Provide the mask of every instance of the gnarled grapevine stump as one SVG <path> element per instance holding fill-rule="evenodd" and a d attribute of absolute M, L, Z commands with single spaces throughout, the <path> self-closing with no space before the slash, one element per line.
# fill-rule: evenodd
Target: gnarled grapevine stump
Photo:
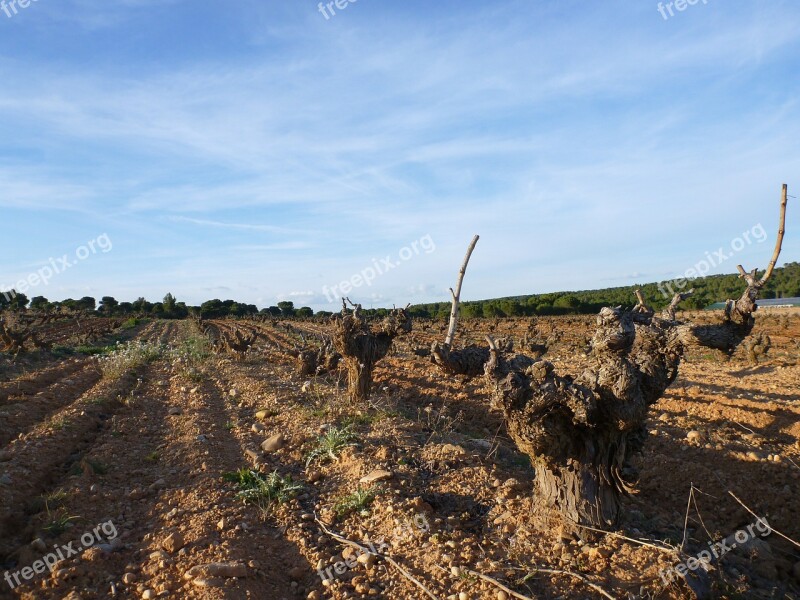
<path fill-rule="evenodd" d="M 649 407 L 658 401 L 677 376 L 680 363 L 686 348 L 697 345 L 732 353 L 753 330 L 757 297 L 771 275 L 780 253 L 784 230 L 787 192 L 784 185 L 779 233 L 772 260 L 764 276 L 759 280 L 755 271 L 748 273 L 739 265 L 740 275 L 748 285 L 740 299 L 728 301 L 721 323 L 700 326 L 679 322 L 676 317 L 676 308 L 691 292 L 677 295 L 661 315 L 655 315 L 639 293 L 639 304 L 631 310 L 604 307 L 597 318 L 597 328 L 590 345 L 590 366 L 577 377 L 557 374 L 551 363 L 520 356 L 512 357 L 497 347 L 489 337 L 490 357 L 484 372 L 494 387 L 493 403 L 503 410 L 510 436 L 531 458 L 536 469 L 535 497 L 539 508 L 537 516 L 548 517 L 554 508 L 567 527 L 577 533 L 586 530 L 580 526 L 599 528 L 618 525 L 622 498 L 634 484 L 626 474 L 632 454 L 641 449 L 647 436 L 646 421 Z"/>
<path fill-rule="evenodd" d="M 371 394 L 372 375 L 375 364 L 387 355 L 395 338 L 411 331 L 412 324 L 411 318 L 406 309 L 395 309 L 372 329 L 361 312 L 361 305 L 354 305 L 351 313 L 344 300 L 341 314 L 334 317 L 334 326 L 333 343 L 337 351 L 343 356 L 348 374 L 348 389 L 351 400 L 355 402 L 366 402 Z"/>

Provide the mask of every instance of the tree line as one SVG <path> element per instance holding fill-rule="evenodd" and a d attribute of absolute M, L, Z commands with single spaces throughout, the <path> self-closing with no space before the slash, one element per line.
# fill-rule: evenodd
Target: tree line
<path fill-rule="evenodd" d="M 595 314 L 607 306 L 631 306 L 635 299 L 635 290 L 640 289 L 653 307 L 658 310 L 668 305 L 674 291 L 684 291 L 694 287 L 695 294 L 682 305 L 690 309 L 701 309 L 736 295 L 742 286 L 738 274 L 708 276 L 691 280 L 679 289 L 677 282 L 663 282 L 584 291 L 560 292 L 491 299 L 461 303 L 460 314 L 462 318 L 490 318 L 499 317 Z M 148 315 L 156 318 L 181 319 L 196 315 L 205 318 L 244 317 L 259 315 L 288 318 L 330 317 L 330 311 L 314 311 L 309 307 L 295 307 L 292 301 L 284 301 L 260 310 L 256 305 L 217 299 L 209 300 L 198 306 L 189 306 L 168 293 L 161 302 L 152 303 L 141 297 L 133 302 L 120 302 L 110 296 L 104 296 L 98 302 L 93 296 L 52 302 L 40 295 L 29 300 L 25 294 L 12 293 L 0 294 L 0 309 L 49 311 L 63 309 L 96 313 L 103 316 Z M 760 296 L 766 299 L 800 297 L 800 262 L 791 262 L 776 270 Z M 408 312 L 412 317 L 435 318 L 447 318 L 452 304 L 448 301 L 410 306 Z M 381 318 L 389 315 L 389 309 L 363 309 L 364 315 Z"/>

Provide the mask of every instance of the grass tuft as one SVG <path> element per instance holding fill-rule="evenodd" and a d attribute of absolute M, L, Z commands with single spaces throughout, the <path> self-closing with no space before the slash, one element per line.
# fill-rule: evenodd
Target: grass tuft
<path fill-rule="evenodd" d="M 317 446 L 308 455 L 306 459 L 306 467 L 316 461 L 325 461 L 327 460 L 338 461 L 339 456 L 345 448 L 356 445 L 357 436 L 351 431 L 349 427 L 331 427 L 325 434 L 318 439 Z"/>

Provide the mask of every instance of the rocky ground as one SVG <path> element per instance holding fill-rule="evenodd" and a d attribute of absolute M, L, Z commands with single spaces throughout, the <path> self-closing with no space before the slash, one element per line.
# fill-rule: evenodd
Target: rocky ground
<path fill-rule="evenodd" d="M 42 354 L 0 359 L 0 559 L 3 563 L 0 597 L 21 598 L 456 598 L 460 599 L 545 598 L 692 598 L 688 587 L 661 575 L 684 560 L 674 552 L 686 536 L 691 556 L 757 522 L 730 493 L 769 523 L 768 532 L 755 528 L 706 574 L 717 598 L 800 598 L 800 548 L 778 534 L 800 541 L 798 486 L 800 475 L 800 312 L 759 313 L 757 332 L 769 334 L 773 348 L 754 365 L 743 350 L 731 359 L 711 354 L 687 357 L 678 380 L 652 412 L 650 440 L 636 465 L 640 473 L 639 493 L 630 499 L 624 527 L 588 543 L 535 528 L 530 521 L 533 469 L 505 434 L 499 414 L 490 411 L 484 382 L 447 379 L 426 358 L 413 353 L 439 337 L 442 323 L 416 332 L 376 369 L 376 392 L 369 407 L 351 407 L 346 400 L 343 373 L 300 379 L 286 349 L 325 328 L 317 324 L 246 324 L 260 339 L 245 356 L 207 355 L 197 349 L 199 331 L 192 322 L 153 322 L 129 333 L 132 338 L 171 348 L 123 373 L 102 373 L 94 356 Z M 576 352 L 590 334 L 592 319 L 540 319 L 534 328 L 526 319 L 466 325 L 463 340 L 479 339 L 488 331 L 521 340 L 528 331 L 548 344 L 548 358 L 566 372 L 580 367 Z M 271 502 L 245 503 L 231 474 L 240 469 L 276 474 L 286 494 Z M 306 464 L 324 434 L 333 440 L 342 430 L 341 447 Z M 50 572 L 42 557 L 66 555 Z"/>

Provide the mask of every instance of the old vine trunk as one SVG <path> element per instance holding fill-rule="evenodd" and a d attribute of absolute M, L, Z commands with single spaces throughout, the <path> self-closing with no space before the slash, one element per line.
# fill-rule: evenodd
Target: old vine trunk
<path fill-rule="evenodd" d="M 348 374 L 348 387 L 351 400 L 355 402 L 364 402 L 368 400 L 371 392 L 373 370 L 376 363 L 385 357 L 392 345 L 394 339 L 398 336 L 411 331 L 411 318 L 406 309 L 395 309 L 372 329 L 361 312 L 361 305 L 354 305 L 351 313 L 344 301 L 341 314 L 334 317 L 334 329 L 333 342 L 337 351 L 343 356 Z"/>
<path fill-rule="evenodd" d="M 600 528 L 617 526 L 621 512 L 621 500 L 634 483 L 628 459 L 641 449 L 647 436 L 646 421 L 649 407 L 656 403 L 676 378 L 681 360 L 687 347 L 698 345 L 732 353 L 753 330 L 757 297 L 770 277 L 779 256 L 784 232 L 787 191 L 784 185 L 778 238 L 770 265 L 762 278 L 738 268 L 748 287 L 737 301 L 729 301 L 719 324 L 699 326 L 681 322 L 676 317 L 677 306 L 692 292 L 676 295 L 671 304 L 659 315 L 649 308 L 639 293 L 639 305 L 631 309 L 603 308 L 597 319 L 597 329 L 591 342 L 591 365 L 577 377 L 557 374 L 551 363 L 509 353 L 500 348 L 489 337 L 490 355 L 484 371 L 494 387 L 494 403 L 503 411 L 510 435 L 519 447 L 530 456 L 536 469 L 535 499 L 539 509 L 535 512 L 549 525 L 553 515 L 574 533 L 585 535 L 588 528 Z"/>

